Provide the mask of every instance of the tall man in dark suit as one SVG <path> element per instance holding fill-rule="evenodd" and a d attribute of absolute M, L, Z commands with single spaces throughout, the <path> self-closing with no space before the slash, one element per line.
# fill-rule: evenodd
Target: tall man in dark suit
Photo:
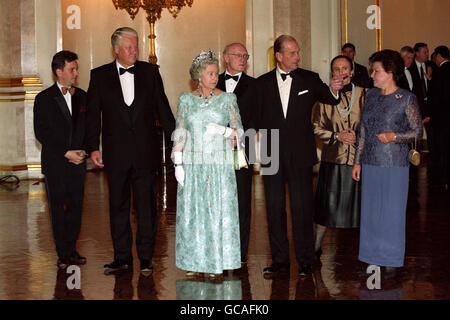
<path fill-rule="evenodd" d="M 348 57 L 352 60 L 353 64 L 354 75 L 351 82 L 358 86 L 365 88 L 369 88 L 373 87 L 373 84 L 366 67 L 362 65 L 355 62 L 354 59 L 356 54 L 356 50 L 355 46 L 351 43 L 347 43 L 343 45 L 341 50 L 342 54 Z"/>
<path fill-rule="evenodd" d="M 277 172 L 271 175 L 264 173 L 268 165 L 263 163 L 263 171 L 270 245 L 272 257 L 272 265 L 264 269 L 264 273 L 269 274 L 276 272 L 289 270 L 290 261 L 289 256 L 289 245 L 287 236 L 285 179 L 289 185 L 293 233 L 296 258 L 299 265 L 299 273 L 303 275 L 312 273 L 312 265 L 315 261 L 313 233 L 313 216 L 312 167 L 317 161 L 316 147 L 311 120 L 312 107 L 318 101 L 328 104 L 337 104 L 339 100 L 338 92 L 342 87 L 342 78 L 332 78 L 330 87 L 323 83 L 317 73 L 298 68 L 298 64 L 300 60 L 298 43 L 292 36 L 282 35 L 275 40 L 274 47 L 275 57 L 277 61 L 277 68 L 259 77 L 256 81 L 254 88 L 254 115 L 257 130 L 267 129 L 267 149 L 272 158 L 276 156 L 273 151 L 271 137 L 274 131 L 279 133 L 279 168 Z"/>
<path fill-rule="evenodd" d="M 125 27 L 116 30 L 111 37 L 112 46 L 116 57 L 115 61 L 92 70 L 88 93 L 87 132 L 86 130 L 87 148 L 95 165 L 105 168 L 109 188 L 110 222 L 114 251 L 114 262 L 105 265 L 105 275 L 121 269 L 127 269 L 132 264 L 132 233 L 130 225 L 130 199 L 132 186 L 134 203 L 137 213 L 137 224 L 136 245 L 142 274 L 146 276 L 151 274 L 153 270 L 152 259 L 157 228 L 157 218 L 154 179 L 161 160 L 158 137 L 155 125 L 155 114 L 156 112 L 167 137 L 170 137 L 175 125 L 175 121 L 165 94 L 162 80 L 156 65 L 138 61 L 138 36 L 135 30 Z M 99 140 L 101 130 L 102 136 L 103 158 L 99 150 Z"/>
<path fill-rule="evenodd" d="M 409 68 L 413 83 L 413 89 L 412 91 L 417 97 L 422 116 L 422 121 L 425 127 L 427 136 L 427 145 L 433 159 L 433 162 L 437 162 L 434 154 L 433 156 L 434 137 L 430 106 L 428 99 L 428 94 L 430 83 L 429 79 L 427 77 L 427 70 L 425 62 L 429 60 L 429 50 L 427 44 L 423 43 L 416 43 L 414 47 L 415 59 Z"/>
<path fill-rule="evenodd" d="M 436 166 L 439 179 L 438 184 L 448 191 L 450 184 L 450 128 L 449 124 L 450 114 L 450 51 L 447 46 L 439 46 L 434 50 L 436 65 L 438 66 L 437 70 L 433 73 L 433 77 L 430 86 L 430 93 L 433 127 L 435 131 L 436 145 L 436 157 L 437 161 Z"/>
<path fill-rule="evenodd" d="M 69 51 L 60 51 L 53 56 L 52 63 L 52 70 L 57 80 L 55 84 L 37 95 L 34 104 L 34 129 L 36 137 L 42 145 L 41 160 L 42 172 L 45 176 L 45 182 L 53 236 L 58 256 L 57 266 L 62 270 L 70 264 L 86 264 L 86 258 L 79 255 L 76 249 L 76 244 L 81 226 L 81 217 L 84 188 L 84 180 L 86 168 L 85 158 L 86 154 L 84 144 L 86 104 L 86 92 L 74 86 L 78 76 L 77 54 Z"/>
<path fill-rule="evenodd" d="M 245 72 L 249 56 L 245 46 L 239 43 L 233 43 L 226 46 L 223 53 L 226 64 L 226 71 L 219 76 L 217 88 L 226 92 L 232 92 L 236 95 L 244 130 L 248 129 L 252 126 L 251 121 L 251 115 L 249 112 L 248 103 L 244 102 L 246 99 L 245 94 L 249 94 L 249 89 L 255 78 L 248 76 Z M 237 188 L 238 192 L 239 214 L 241 253 L 241 261 L 244 265 L 247 261 L 247 254 L 249 242 L 251 210 L 253 166 L 251 163 L 248 168 L 244 168 L 235 171 L 236 175 Z M 248 158 L 249 154 L 250 144 L 255 142 L 246 138 L 245 148 Z"/>

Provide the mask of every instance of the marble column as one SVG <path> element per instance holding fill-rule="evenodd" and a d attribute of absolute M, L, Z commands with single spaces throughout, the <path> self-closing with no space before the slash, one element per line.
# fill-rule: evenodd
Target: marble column
<path fill-rule="evenodd" d="M 0 61 L 8 62 L 0 64 L 0 128 L 0 176 L 11 174 L 17 175 L 21 178 L 40 177 L 40 145 L 35 138 L 33 128 L 33 107 L 35 95 L 52 82 L 50 62 L 53 55 L 57 50 L 57 17 L 59 13 L 57 9 L 60 0 L 3 0 L 0 15 Z M 40 79 L 45 79 L 44 84 Z"/>

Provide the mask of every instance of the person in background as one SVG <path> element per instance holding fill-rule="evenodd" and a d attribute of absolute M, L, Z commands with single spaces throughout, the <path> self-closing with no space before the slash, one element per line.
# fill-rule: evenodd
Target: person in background
<path fill-rule="evenodd" d="M 239 109 L 244 130 L 248 129 L 252 126 L 251 122 L 252 118 L 249 112 L 248 102 L 246 103 L 246 99 L 249 95 L 249 89 L 254 81 L 253 77 L 247 75 L 245 71 L 249 57 L 247 50 L 244 45 L 237 43 L 231 43 L 225 47 L 223 54 L 226 64 L 226 71 L 219 75 L 217 88 L 225 92 L 236 94 Z M 239 219 L 241 250 L 241 262 L 243 266 L 247 263 L 247 255 L 249 243 L 251 215 L 252 185 L 253 171 L 253 164 L 249 164 L 248 168 L 243 168 L 235 171 L 237 184 L 239 207 Z M 254 141 L 245 141 L 245 149 L 248 160 L 249 158 L 250 143 L 254 143 Z"/>
<path fill-rule="evenodd" d="M 350 58 L 352 62 L 353 66 L 354 74 L 352 81 L 355 85 L 361 87 L 365 88 L 369 88 L 373 87 L 368 71 L 366 67 L 357 63 L 354 61 L 356 53 L 356 47 L 351 43 L 347 43 L 342 46 L 341 51 L 342 55 L 344 55 Z"/>

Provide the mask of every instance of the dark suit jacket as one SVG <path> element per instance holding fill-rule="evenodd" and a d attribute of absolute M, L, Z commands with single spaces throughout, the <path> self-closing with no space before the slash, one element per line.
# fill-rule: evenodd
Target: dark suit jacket
<path fill-rule="evenodd" d="M 428 103 L 425 99 L 426 96 L 427 98 L 427 94 L 428 93 L 423 90 L 422 81 L 420 77 L 420 73 L 418 69 L 415 61 L 414 60 L 409 69 L 410 71 L 413 82 L 413 88 L 412 92 L 416 95 L 421 110 L 422 118 L 424 118 L 430 116 L 429 108 Z M 425 81 L 427 82 L 427 86 L 429 89 L 430 84 L 427 78 L 425 76 Z"/>
<path fill-rule="evenodd" d="M 249 76 L 243 72 L 233 92 L 236 96 L 242 123 L 244 130 L 254 127 L 253 121 L 251 113 L 251 106 L 250 102 L 251 98 L 249 89 L 255 80 L 253 77 Z M 225 72 L 219 75 L 219 79 L 217 84 L 217 88 L 221 90 L 226 92 L 225 76 Z M 249 153 L 250 149 L 249 144 L 251 142 L 246 139 L 245 144 L 245 149 L 248 160 L 249 158 Z"/>
<path fill-rule="evenodd" d="M 86 109 L 86 92 L 79 88 L 75 88 L 75 92 L 72 98 L 72 116 L 70 113 L 66 102 L 61 92 L 56 83 L 54 85 L 41 92 L 36 96 L 34 106 L 34 129 L 36 137 L 42 145 L 41 159 L 42 173 L 46 175 L 51 174 L 59 174 L 67 167 L 80 168 L 80 170 L 85 168 L 85 163 L 78 165 L 71 164 L 64 156 L 68 150 L 85 150 L 84 141 Z"/>
<path fill-rule="evenodd" d="M 311 118 L 312 108 L 317 101 L 332 105 L 337 104 L 340 100 L 334 98 L 328 86 L 322 82 L 318 74 L 313 72 L 299 68 L 291 72 L 293 78 L 291 88 L 286 119 L 284 117 L 281 100 L 278 87 L 275 69 L 259 77 L 255 83 L 253 97 L 254 98 L 253 113 L 257 129 L 268 129 L 268 153 L 270 156 L 270 133 L 271 129 L 279 129 L 280 137 L 280 156 L 286 159 L 290 158 L 299 166 L 305 167 L 314 165 L 317 161 L 316 147 Z M 307 93 L 298 94 L 307 90 Z"/>
<path fill-rule="evenodd" d="M 155 169 L 159 168 L 161 162 L 160 147 L 155 122 L 156 114 L 165 132 L 166 141 L 169 141 L 175 126 L 175 121 L 165 94 L 162 80 L 157 66 L 139 60 L 135 64 L 134 82 L 135 86 L 135 96 L 132 106 L 128 107 L 124 101 L 116 61 L 91 70 L 91 77 L 88 92 L 86 144 L 89 152 L 99 150 L 100 130 L 102 134 L 103 158 L 105 169 L 112 168 L 128 168 L 132 162 L 139 168 Z"/>
<path fill-rule="evenodd" d="M 429 94 L 431 102 L 431 115 L 434 123 L 445 126 L 448 126 L 448 123 L 450 115 L 450 62 L 446 62 L 441 66 L 433 73 L 433 77 L 430 84 L 430 94 Z"/>
<path fill-rule="evenodd" d="M 247 130 L 251 126 L 250 122 L 251 120 L 250 109 L 246 101 L 246 97 L 249 93 L 249 89 L 252 84 L 255 80 L 253 77 L 249 76 L 243 72 L 233 92 L 236 96 L 239 109 L 244 130 Z M 217 84 L 217 88 L 221 90 L 226 92 L 225 77 L 225 72 L 219 75 L 219 79 Z"/>
<path fill-rule="evenodd" d="M 414 91 L 410 89 L 408 80 L 405 73 L 403 73 L 398 83 L 397 84 L 399 87 L 404 89 L 410 92 Z M 408 69 L 409 71 L 409 68 Z M 411 74 L 411 71 L 410 72 Z M 414 90 L 414 87 L 413 88 Z"/>
<path fill-rule="evenodd" d="M 359 86 L 365 88 L 369 88 L 373 87 L 367 68 L 355 62 L 354 63 L 354 75 L 352 79 L 352 82 L 357 86 Z"/>

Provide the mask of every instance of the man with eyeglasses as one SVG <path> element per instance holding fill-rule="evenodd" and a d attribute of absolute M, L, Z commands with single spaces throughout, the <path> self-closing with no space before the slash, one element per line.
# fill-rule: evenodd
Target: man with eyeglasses
<path fill-rule="evenodd" d="M 245 46 L 239 43 L 231 43 L 225 47 L 223 54 L 226 65 L 226 71 L 219 75 L 217 88 L 224 91 L 233 93 L 237 96 L 237 100 L 240 112 L 242 123 L 245 131 L 252 126 L 250 114 L 247 111 L 245 100 L 248 89 L 255 79 L 249 76 L 245 72 L 249 56 Z M 238 193 L 239 216 L 241 247 L 241 260 L 243 266 L 247 261 L 247 255 L 249 240 L 251 213 L 251 195 L 252 187 L 253 165 L 250 163 L 248 168 L 244 168 L 235 171 Z M 248 159 L 249 157 L 249 138 L 245 142 L 245 148 Z"/>

